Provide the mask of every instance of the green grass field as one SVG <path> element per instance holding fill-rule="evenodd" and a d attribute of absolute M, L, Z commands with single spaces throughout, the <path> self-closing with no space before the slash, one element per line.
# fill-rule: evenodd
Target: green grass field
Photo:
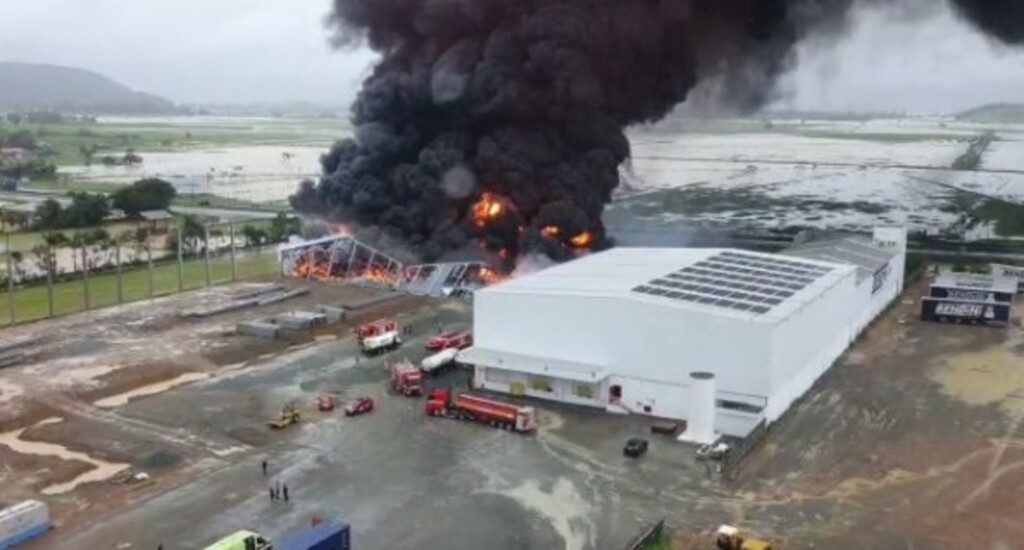
<path fill-rule="evenodd" d="M 340 119 L 237 119 L 237 123 L 228 119 L 218 124 L 193 124 L 188 117 L 162 123 L 144 120 L 138 122 L 124 121 L 96 124 L 76 123 L 13 125 L 0 122 L 0 132 L 30 128 L 41 141 L 46 143 L 54 153 L 49 159 L 58 166 L 80 165 L 86 162 L 81 148 L 95 148 L 94 162 L 98 163 L 103 156 L 121 157 L 130 148 L 144 157 L 147 152 L 164 152 L 216 146 L 272 145 L 306 145 L 327 146 L 335 140 L 351 133 L 351 127 L 348 121 Z"/>
<path fill-rule="evenodd" d="M 14 289 L 15 321 L 22 322 L 45 318 L 48 313 L 48 295 L 46 285 Z M 279 270 L 276 253 L 273 249 L 263 251 L 238 253 L 236 257 L 236 271 L 238 279 L 248 279 L 275 276 Z M 54 284 L 54 315 L 62 315 L 85 310 L 85 293 L 83 280 Z M 89 277 L 90 307 L 95 308 L 117 304 L 117 277 L 115 273 Z M 123 272 L 123 299 L 125 303 L 149 298 L 150 294 L 148 268 L 142 267 Z M 153 268 L 153 294 L 157 296 L 171 294 L 178 291 L 177 263 L 164 261 Z M 202 259 L 185 261 L 183 268 L 183 289 L 188 290 L 203 287 L 206 283 L 204 264 Z M 210 273 L 211 285 L 226 282 L 231 278 L 230 259 L 226 255 L 210 260 Z M 0 319 L 4 323 L 10 323 L 7 306 L 8 294 L 5 288 L 0 302 Z"/>

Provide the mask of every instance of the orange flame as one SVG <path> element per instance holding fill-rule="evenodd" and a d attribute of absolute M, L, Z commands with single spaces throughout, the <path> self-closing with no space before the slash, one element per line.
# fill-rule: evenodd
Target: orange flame
<path fill-rule="evenodd" d="M 332 275 L 330 261 L 316 261 L 307 255 L 302 255 L 296 262 L 291 271 L 293 277 L 315 280 L 321 282 L 335 282 L 347 280 L 344 275 Z M 390 271 L 384 267 L 374 266 L 359 272 L 352 273 L 348 280 L 360 280 L 386 284 L 394 284 L 400 273 Z"/>
<path fill-rule="evenodd" d="M 481 280 L 488 284 L 491 284 L 499 282 L 502 280 L 502 276 L 496 271 L 488 267 L 481 267 L 479 271 L 479 276 Z"/>
<path fill-rule="evenodd" d="M 541 235 L 548 238 L 557 238 L 560 234 L 560 228 L 556 226 L 546 226 L 541 229 Z"/>
<path fill-rule="evenodd" d="M 589 246 L 593 243 L 594 238 L 592 233 L 588 231 L 583 232 L 570 239 L 570 243 L 575 247 L 580 248 L 585 248 Z"/>
<path fill-rule="evenodd" d="M 502 198 L 490 192 L 485 192 L 477 202 L 473 204 L 471 213 L 474 224 L 478 227 L 482 228 L 503 216 L 506 208 Z"/>

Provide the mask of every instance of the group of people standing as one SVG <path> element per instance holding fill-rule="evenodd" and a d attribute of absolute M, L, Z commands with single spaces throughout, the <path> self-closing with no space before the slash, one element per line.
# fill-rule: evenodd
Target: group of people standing
<path fill-rule="evenodd" d="M 275 480 L 274 486 L 268 486 L 268 493 L 271 501 L 277 501 L 282 500 L 288 503 L 290 499 L 288 486 L 286 484 L 282 484 L 279 480 Z M 263 459 L 262 464 L 262 472 L 265 479 L 268 474 L 268 469 L 269 465 L 267 461 Z"/>

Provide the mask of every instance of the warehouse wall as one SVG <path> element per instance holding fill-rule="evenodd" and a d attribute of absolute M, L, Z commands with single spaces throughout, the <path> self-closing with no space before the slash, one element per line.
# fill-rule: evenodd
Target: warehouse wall
<path fill-rule="evenodd" d="M 857 303 L 858 308 L 854 330 L 857 335 L 868 325 L 902 292 L 904 275 L 905 255 L 901 253 L 889 261 L 888 268 L 888 275 L 883 286 L 874 292 L 874 278 L 867 278 L 858 285 L 858 291 L 859 297 Z"/>
<path fill-rule="evenodd" d="M 477 294 L 474 309 L 475 343 L 482 348 L 589 364 L 607 368 L 610 374 L 638 380 L 651 380 L 684 386 L 689 373 L 695 371 L 715 372 L 719 390 L 766 396 L 770 385 L 770 325 L 756 323 L 647 302 L 642 299 L 622 299 L 584 296 L 505 293 L 492 289 Z"/>
<path fill-rule="evenodd" d="M 685 420 L 690 414 L 690 387 L 677 381 L 671 382 L 652 380 L 647 380 L 625 376 L 613 376 L 608 379 L 607 387 L 618 386 L 622 388 L 622 397 L 619 406 L 632 413 Z"/>
<path fill-rule="evenodd" d="M 856 271 L 851 269 L 842 279 L 804 305 L 795 313 L 775 327 L 771 353 L 772 376 L 770 397 L 765 414 L 769 422 L 774 421 L 821 376 L 852 342 L 854 321 L 864 304 L 857 304 Z"/>
<path fill-rule="evenodd" d="M 578 405 L 605 408 L 605 402 L 600 399 L 606 394 L 607 382 L 597 383 L 588 383 L 552 377 L 538 377 L 515 371 L 477 366 L 475 370 L 474 382 L 475 388 L 505 393 L 558 401 Z M 590 392 L 592 397 L 580 396 L 582 386 Z M 546 381 L 545 389 L 539 389 L 537 382 L 542 378 Z M 517 385 L 522 392 L 513 390 L 513 385 Z"/>

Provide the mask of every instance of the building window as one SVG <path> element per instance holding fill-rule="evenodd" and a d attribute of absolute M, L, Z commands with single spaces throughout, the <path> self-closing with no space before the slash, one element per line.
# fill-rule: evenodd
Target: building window
<path fill-rule="evenodd" d="M 717 400 L 716 404 L 718 408 L 752 414 L 761 414 L 764 408 L 742 402 L 723 400 Z"/>
<path fill-rule="evenodd" d="M 549 393 L 553 391 L 550 379 L 543 377 L 531 377 L 529 382 L 531 390 L 538 391 L 547 392 Z"/>
<path fill-rule="evenodd" d="M 578 397 L 586 399 L 593 399 L 594 395 L 594 390 L 592 385 L 586 384 L 579 384 L 574 387 L 574 394 Z"/>

